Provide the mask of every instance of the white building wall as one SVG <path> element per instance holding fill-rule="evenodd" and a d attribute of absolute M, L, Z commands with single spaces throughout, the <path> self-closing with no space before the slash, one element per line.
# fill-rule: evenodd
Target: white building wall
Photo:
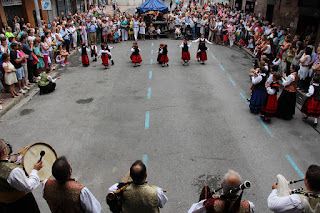
<path fill-rule="evenodd" d="M 125 5 L 123 6 L 132 5 L 140 5 L 146 1 L 144 0 L 117 0 L 117 4 L 120 5 Z"/>

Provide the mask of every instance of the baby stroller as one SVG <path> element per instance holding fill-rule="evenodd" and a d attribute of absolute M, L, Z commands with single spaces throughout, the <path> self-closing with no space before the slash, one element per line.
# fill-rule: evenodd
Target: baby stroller
<path fill-rule="evenodd" d="M 192 39 L 192 34 L 193 34 L 191 26 L 188 24 L 187 23 L 185 30 L 184 28 L 184 33 L 183 34 L 185 39 L 190 40 Z"/>
<path fill-rule="evenodd" d="M 174 38 L 175 39 L 182 39 L 182 35 L 181 26 L 179 25 L 175 25 Z"/>

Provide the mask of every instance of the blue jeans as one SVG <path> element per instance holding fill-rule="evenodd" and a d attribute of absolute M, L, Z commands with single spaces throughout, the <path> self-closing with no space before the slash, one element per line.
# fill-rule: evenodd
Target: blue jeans
<path fill-rule="evenodd" d="M 192 30 L 192 37 L 195 38 L 195 27 L 193 27 Z"/>

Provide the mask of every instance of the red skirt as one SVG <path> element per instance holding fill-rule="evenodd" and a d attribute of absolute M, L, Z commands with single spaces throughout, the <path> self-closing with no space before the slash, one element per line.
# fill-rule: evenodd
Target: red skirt
<path fill-rule="evenodd" d="M 86 66 L 89 65 L 90 65 L 90 63 L 87 55 L 82 55 L 82 64 Z"/>
<path fill-rule="evenodd" d="M 159 62 L 162 63 L 166 63 L 170 60 L 169 59 L 167 55 L 162 55 Z"/>
<path fill-rule="evenodd" d="M 182 52 L 182 60 L 183 60 L 186 61 L 184 60 L 189 61 L 190 59 L 190 53 L 188 52 Z"/>
<path fill-rule="evenodd" d="M 102 54 L 101 56 L 102 62 L 104 66 L 108 66 L 109 65 L 108 60 L 108 54 Z"/>
<path fill-rule="evenodd" d="M 276 116 L 277 106 L 278 102 L 276 93 L 275 95 L 267 95 L 264 100 L 264 102 L 261 108 L 261 114 L 264 115 L 265 118 L 271 118 Z"/>
<path fill-rule="evenodd" d="M 318 101 L 314 100 L 314 97 L 310 97 L 308 98 L 307 98 L 301 109 L 301 112 L 305 114 L 310 117 L 313 117 L 318 118 L 320 114 L 320 101 Z"/>
<path fill-rule="evenodd" d="M 138 63 L 142 62 L 142 59 L 139 53 L 139 55 L 133 55 L 132 53 L 131 57 L 132 63 Z"/>
<path fill-rule="evenodd" d="M 223 41 L 228 41 L 228 35 L 223 35 Z"/>
<path fill-rule="evenodd" d="M 201 52 L 198 52 L 196 56 L 196 58 L 199 58 L 201 62 L 202 61 L 207 61 L 207 55 L 205 51 Z"/>

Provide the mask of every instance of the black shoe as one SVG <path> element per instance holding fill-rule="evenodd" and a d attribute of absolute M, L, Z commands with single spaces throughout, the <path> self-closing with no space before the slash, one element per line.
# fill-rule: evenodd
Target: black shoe
<path fill-rule="evenodd" d="M 111 61 L 112 65 L 114 65 L 114 61 L 112 59 Z"/>
<path fill-rule="evenodd" d="M 313 127 L 317 127 L 318 123 L 313 123 Z"/>

